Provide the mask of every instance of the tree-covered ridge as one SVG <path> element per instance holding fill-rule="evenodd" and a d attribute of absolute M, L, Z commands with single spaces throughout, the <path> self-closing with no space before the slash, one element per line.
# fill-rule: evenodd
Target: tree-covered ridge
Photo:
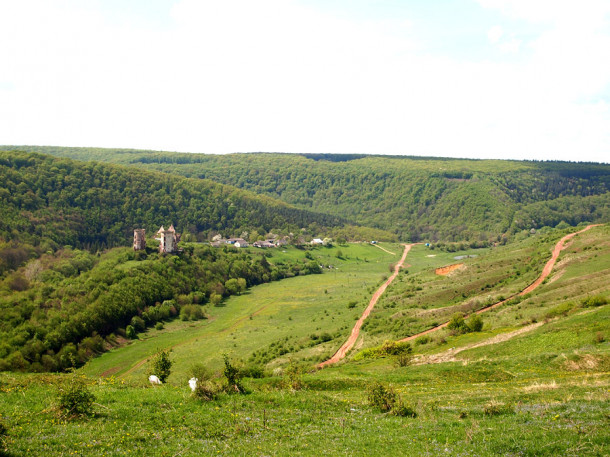
<path fill-rule="evenodd" d="M 165 256 L 152 250 L 135 252 L 127 248 L 116 248 L 98 256 L 81 250 L 62 249 L 54 253 L 44 254 L 6 277 L 0 284 L 0 370 L 55 371 L 82 364 L 93 355 L 104 351 L 117 343 L 117 338 L 132 337 L 138 332 L 179 315 L 185 320 L 203 317 L 209 307 L 219 304 L 223 297 L 241 293 L 249 286 L 293 276 L 321 272 L 318 264 L 304 257 L 298 262 L 287 264 L 278 262 L 274 265 L 263 255 L 252 255 L 233 248 L 219 249 L 206 246 L 188 245 L 181 256 Z"/>
<path fill-rule="evenodd" d="M 43 151 L 59 155 L 115 162 L 224 183 L 277 198 L 302 208 L 339 216 L 370 226 L 392 231 L 404 239 L 417 240 L 434 240 L 489 239 L 524 228 L 537 228 L 548 225 L 554 226 L 563 221 L 574 225 L 583 222 L 605 222 L 610 220 L 610 165 L 589 163 L 539 162 L 374 156 L 307 155 L 260 153 L 219 155 L 187 154 L 150 151 L 39 147 Z"/>
<path fill-rule="evenodd" d="M 107 164 L 78 162 L 68 159 L 21 152 L 0 152 L 0 206 L 3 216 L 0 220 L 0 238 L 6 241 L 20 241 L 36 246 L 46 242 L 45 251 L 64 245 L 96 249 L 119 245 L 129 245 L 134 228 L 145 227 L 150 232 L 163 224 L 174 223 L 180 232 L 189 233 L 202 239 L 215 232 L 231 234 L 251 230 L 264 234 L 272 230 L 281 233 L 296 232 L 305 226 L 320 229 L 343 226 L 343 221 L 333 216 L 300 210 L 269 198 L 205 180 L 186 179 L 182 177 Z"/>

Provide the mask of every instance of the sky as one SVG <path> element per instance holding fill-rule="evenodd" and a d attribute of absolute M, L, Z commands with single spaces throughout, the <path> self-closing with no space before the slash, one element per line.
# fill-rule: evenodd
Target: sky
<path fill-rule="evenodd" d="M 392 154 L 451 157 L 610 162 L 610 0 L 213 0 L 0 0 L 0 144 L 111 147 L 210 153 L 259 152 Z"/>

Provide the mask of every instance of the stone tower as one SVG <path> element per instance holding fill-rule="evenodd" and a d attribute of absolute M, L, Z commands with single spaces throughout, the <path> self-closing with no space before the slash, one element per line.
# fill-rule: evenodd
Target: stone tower
<path fill-rule="evenodd" d="M 134 230 L 134 234 L 133 247 L 134 251 L 143 250 L 146 248 L 145 229 L 136 229 Z"/>

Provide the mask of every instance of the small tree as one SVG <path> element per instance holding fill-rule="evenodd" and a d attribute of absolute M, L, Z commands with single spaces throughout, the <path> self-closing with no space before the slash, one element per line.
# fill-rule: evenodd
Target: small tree
<path fill-rule="evenodd" d="M 225 366 L 223 372 L 227 382 L 227 393 L 243 393 L 244 390 L 241 384 L 241 379 L 240 372 L 239 368 L 232 364 L 228 356 L 229 355 L 224 354 L 223 357 Z"/>
<path fill-rule="evenodd" d="M 156 375 L 163 384 L 169 376 L 171 372 L 171 367 L 173 362 L 170 359 L 169 351 L 161 351 L 155 355 L 151 361 L 150 370 L 150 374 Z"/>

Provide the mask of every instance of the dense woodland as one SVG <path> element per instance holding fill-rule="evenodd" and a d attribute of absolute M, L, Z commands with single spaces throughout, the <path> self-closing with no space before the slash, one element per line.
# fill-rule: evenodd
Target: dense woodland
<path fill-rule="evenodd" d="M 265 255 L 250 255 L 233 248 L 220 249 L 189 244 L 180 256 L 163 255 L 152 250 L 135 252 L 127 248 L 116 248 L 100 255 L 73 249 L 61 249 L 54 253 L 45 254 L 9 275 L 0 285 L 0 371 L 55 371 L 81 365 L 90 357 L 124 341 L 125 337 L 134 338 L 139 331 L 180 316 L 184 320 L 205 318 L 205 308 L 201 305 L 220 306 L 224 297 L 241 293 L 249 286 L 302 274 L 321 273 L 318 263 L 304 257 L 300 263 L 270 265 Z"/>
<path fill-rule="evenodd" d="M 68 245 L 93 251 L 110 247 L 130 245 L 134 228 L 146 228 L 150 236 L 162 225 L 173 223 L 186 239 L 205 241 L 218 232 L 230 237 L 247 232 L 252 237 L 263 236 L 269 232 L 281 235 L 293 234 L 295 241 L 327 233 L 346 237 L 363 235 L 383 237 L 382 232 L 347 225 L 338 217 L 301 210 L 273 199 L 205 180 L 191 179 L 108 164 L 93 163 L 22 152 L 0 152 L 0 212 L 0 273 L 19 266 L 27 259 Z"/>
<path fill-rule="evenodd" d="M 519 230 L 549 226 L 553 227 L 562 222 L 573 225 L 583 222 L 604 222 L 610 220 L 610 165 L 588 163 L 538 162 L 318 154 L 303 155 L 262 153 L 219 155 L 187 154 L 147 151 L 80 148 L 22 147 L 85 160 L 107 161 L 224 183 L 276 198 L 301 208 L 336 216 L 364 225 L 391 231 L 404 240 L 492 240 L 504 234 L 509 235 Z"/>

